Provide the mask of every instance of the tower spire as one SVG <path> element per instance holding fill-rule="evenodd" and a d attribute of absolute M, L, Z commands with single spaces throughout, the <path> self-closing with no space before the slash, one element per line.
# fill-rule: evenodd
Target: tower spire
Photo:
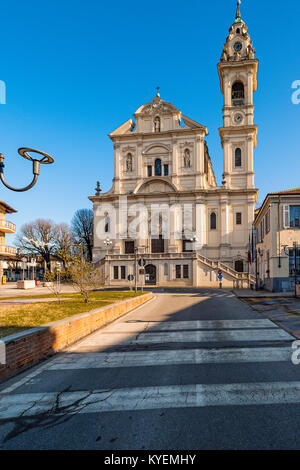
<path fill-rule="evenodd" d="M 241 16 L 240 8 L 241 0 L 238 0 L 237 5 L 236 17 L 235 22 L 237 23 L 242 21 Z"/>

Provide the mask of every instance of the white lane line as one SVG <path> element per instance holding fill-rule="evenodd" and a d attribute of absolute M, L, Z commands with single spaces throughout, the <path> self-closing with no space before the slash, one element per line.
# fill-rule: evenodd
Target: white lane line
<path fill-rule="evenodd" d="M 118 323 L 111 326 L 105 329 L 105 333 L 112 332 L 112 333 L 119 332 L 137 332 L 142 331 L 144 326 L 148 325 L 147 332 L 156 331 L 179 330 L 221 329 L 244 329 L 253 328 L 257 329 L 262 328 L 273 328 L 278 329 L 279 327 L 268 319 L 257 319 L 255 320 L 218 320 L 196 321 L 139 321 L 137 322 L 133 321 Z"/>
<path fill-rule="evenodd" d="M 193 364 L 224 363 L 237 363 L 290 362 L 292 351 L 289 347 L 285 348 L 255 348 L 209 349 L 173 350 L 123 352 L 121 353 L 99 353 L 67 354 L 59 357 L 47 370 L 68 370 L 102 368 L 127 367 L 137 367 Z"/>
<path fill-rule="evenodd" d="M 162 333 L 142 333 L 137 337 L 130 337 L 125 338 L 121 333 L 115 335 L 104 331 L 101 336 L 101 346 L 132 344 L 149 344 L 185 342 L 187 343 L 194 342 L 216 342 L 239 341 L 280 341 L 295 340 L 292 336 L 283 330 L 279 329 L 257 329 L 255 330 L 225 330 L 203 331 L 186 331 L 172 332 L 166 331 Z"/>
<path fill-rule="evenodd" d="M 197 407 L 222 406 L 238 406 L 284 404 L 300 403 L 300 382 L 275 382 L 269 383 L 219 384 L 205 384 L 145 387 L 139 388 L 107 390 L 99 390 L 92 393 L 85 391 L 60 393 L 57 407 L 57 393 L 42 393 L 17 395 L 0 396 L 0 419 L 6 419 L 21 416 L 33 416 L 39 413 L 44 413 L 56 409 L 58 414 L 93 413 L 136 410 Z"/>

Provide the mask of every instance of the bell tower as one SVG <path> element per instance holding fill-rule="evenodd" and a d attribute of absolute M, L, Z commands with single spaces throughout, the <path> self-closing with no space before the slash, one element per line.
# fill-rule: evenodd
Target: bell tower
<path fill-rule="evenodd" d="M 257 127 L 254 123 L 254 114 L 253 95 L 257 88 L 258 61 L 255 57 L 255 51 L 246 26 L 241 17 L 240 6 L 240 0 L 238 0 L 236 18 L 229 30 L 229 35 L 223 48 L 221 59 L 218 65 L 218 71 L 220 79 L 221 91 L 224 97 L 223 116 L 223 127 L 219 129 L 224 157 L 222 186 L 227 189 L 254 189 L 253 151 L 257 143 Z"/>

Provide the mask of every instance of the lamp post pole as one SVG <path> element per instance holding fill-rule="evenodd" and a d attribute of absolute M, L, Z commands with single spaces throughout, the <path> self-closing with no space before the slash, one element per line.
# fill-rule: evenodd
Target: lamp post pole
<path fill-rule="evenodd" d="M 295 291 L 295 297 L 297 297 L 297 244 L 298 243 L 294 242 L 294 273 Z"/>
<path fill-rule="evenodd" d="M 108 238 L 107 237 L 104 241 L 104 245 L 106 246 L 107 250 L 107 254 L 106 256 L 108 265 L 108 269 L 106 272 L 106 266 L 107 266 L 105 262 L 105 269 L 106 273 L 108 276 L 109 278 L 109 262 L 108 257 L 109 253 L 109 249 L 112 245 L 113 242 Z"/>
<path fill-rule="evenodd" d="M 137 253 L 138 249 L 139 248 L 135 247 L 135 261 L 134 259 L 135 267 L 135 292 L 137 292 L 137 275 L 138 271 L 137 264 Z"/>

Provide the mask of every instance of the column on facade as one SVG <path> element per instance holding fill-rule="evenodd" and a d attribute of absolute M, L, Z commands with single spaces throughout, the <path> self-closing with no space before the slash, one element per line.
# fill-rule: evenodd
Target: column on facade
<path fill-rule="evenodd" d="M 203 246 L 207 244 L 207 209 L 206 204 L 202 203 L 198 203 L 196 200 L 195 214 L 196 218 L 196 238 L 197 238 L 195 247 L 197 251 L 200 251 L 203 247 Z"/>
<path fill-rule="evenodd" d="M 199 136 L 198 135 L 195 141 L 195 152 L 194 165 L 194 169 L 196 176 L 196 183 L 195 185 L 196 189 L 200 189 L 204 187 L 204 177 L 203 179 L 204 173 L 204 138 Z"/>
<path fill-rule="evenodd" d="M 254 188 L 255 184 L 254 183 L 254 176 L 253 157 L 253 138 L 250 134 L 250 136 L 248 136 L 246 140 L 247 150 L 247 174 L 248 172 L 247 179 L 247 187 L 250 188 Z"/>
<path fill-rule="evenodd" d="M 224 137 L 223 140 L 223 153 L 224 157 L 223 174 L 224 180 L 226 181 L 226 185 L 224 185 L 228 188 L 230 188 L 231 184 L 231 178 L 230 176 L 232 172 L 232 145 L 229 139 L 229 138 Z"/>
<path fill-rule="evenodd" d="M 175 185 L 179 184 L 178 183 L 179 163 L 179 159 L 178 144 L 176 139 L 174 138 L 172 141 L 172 180 Z"/>
<path fill-rule="evenodd" d="M 221 232 L 221 244 L 225 245 L 229 244 L 229 228 L 230 230 L 229 223 L 229 204 L 227 200 L 221 200 L 221 206 L 220 204 L 221 214 L 221 218 L 220 216 L 221 222 L 221 228 L 220 226 Z"/>
<path fill-rule="evenodd" d="M 144 167 L 143 169 L 144 163 L 144 158 L 142 152 L 142 145 L 143 145 L 142 141 L 138 141 L 137 150 L 135 158 L 136 158 L 137 171 L 137 175 L 138 179 L 142 179 L 144 176 Z"/>
<path fill-rule="evenodd" d="M 170 213 L 169 221 L 170 223 L 170 238 L 168 242 L 168 253 L 174 253 L 178 252 L 178 244 L 181 243 L 181 240 L 178 240 L 178 234 L 181 230 L 182 226 L 182 212 L 180 208 L 180 205 L 175 197 L 170 197 L 169 201 Z"/>
<path fill-rule="evenodd" d="M 247 105 L 252 105 L 253 103 L 253 74 L 250 70 L 247 74 Z M 248 124 L 253 124 L 253 118 L 251 123 L 250 121 Z M 252 115 L 253 117 L 253 113 L 251 113 Z"/>
<path fill-rule="evenodd" d="M 120 193 L 120 187 L 121 167 L 121 162 L 120 147 L 119 143 L 115 143 L 114 146 L 114 150 L 115 154 L 114 159 L 114 187 L 116 193 Z"/>

